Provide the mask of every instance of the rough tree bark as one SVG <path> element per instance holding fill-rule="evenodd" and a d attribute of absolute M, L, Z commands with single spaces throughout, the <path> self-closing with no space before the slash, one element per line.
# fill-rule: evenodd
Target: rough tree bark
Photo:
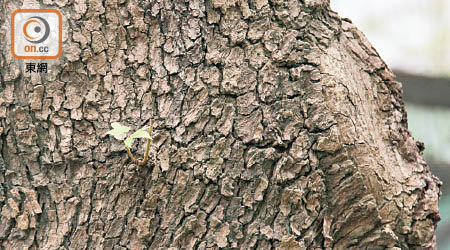
<path fill-rule="evenodd" d="M 1 122 L 0 195 L 0 249 L 350 249 L 414 249 L 435 248 L 434 230 L 439 219 L 438 206 L 440 181 L 432 175 L 422 156 L 423 144 L 414 141 L 407 128 L 401 85 L 361 32 L 331 10 L 327 0 L 203 0 L 181 1 L 157 0 L 137 1 L 65 0 L 21 1 L 5 0 L 0 3 L 1 73 L 0 115 Z M 49 62 L 49 74 L 25 74 L 24 61 L 13 59 L 9 50 L 10 14 L 18 8 L 58 8 L 64 15 L 63 57 Z M 131 163 L 120 141 L 105 135 L 111 122 L 119 121 L 136 129 L 147 124 L 152 116 L 156 120 L 151 162 L 140 169 Z M 132 150 L 142 155 L 144 141 Z"/>

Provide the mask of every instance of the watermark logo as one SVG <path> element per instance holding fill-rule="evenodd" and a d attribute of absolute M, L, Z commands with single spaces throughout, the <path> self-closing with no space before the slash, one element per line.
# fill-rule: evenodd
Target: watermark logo
<path fill-rule="evenodd" d="M 11 51 L 14 58 L 21 59 L 56 59 L 61 55 L 62 49 L 62 15 L 58 10 L 52 9 L 20 9 L 13 12 L 11 16 Z"/>

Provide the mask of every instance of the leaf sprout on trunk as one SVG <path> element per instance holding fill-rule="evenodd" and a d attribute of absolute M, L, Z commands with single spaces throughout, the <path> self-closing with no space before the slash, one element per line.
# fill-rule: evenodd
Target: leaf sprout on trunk
<path fill-rule="evenodd" d="M 123 141 L 128 154 L 133 163 L 137 164 L 138 166 L 142 166 L 147 163 L 149 154 L 150 146 L 152 139 L 151 134 L 152 136 L 153 124 L 154 120 L 151 119 L 149 128 L 145 127 L 141 128 L 135 132 L 125 139 Z M 132 145 L 134 139 L 138 138 L 147 138 L 147 144 L 146 149 L 143 160 L 138 161 L 134 156 L 130 149 Z M 115 137 L 124 135 L 130 131 L 130 128 L 121 124 L 117 122 L 113 122 L 111 125 L 113 129 L 105 133 Z"/>

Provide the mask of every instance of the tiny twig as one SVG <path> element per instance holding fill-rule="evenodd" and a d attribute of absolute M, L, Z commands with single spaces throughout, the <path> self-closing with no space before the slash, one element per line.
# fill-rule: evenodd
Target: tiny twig
<path fill-rule="evenodd" d="M 136 161 L 136 160 L 132 153 L 131 152 L 129 147 L 125 146 L 126 149 L 128 154 L 134 164 Z"/>
<path fill-rule="evenodd" d="M 139 164 L 141 166 L 145 165 L 147 163 L 148 159 L 149 152 L 150 148 L 151 140 L 153 139 L 147 139 L 147 145 L 145 153 L 144 158 Z M 152 118 L 150 122 L 149 132 L 150 138 L 152 134 L 153 124 L 154 120 Z"/>

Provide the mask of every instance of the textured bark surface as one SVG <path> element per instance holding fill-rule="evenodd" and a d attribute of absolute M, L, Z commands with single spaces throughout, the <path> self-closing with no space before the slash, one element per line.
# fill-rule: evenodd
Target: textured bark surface
<path fill-rule="evenodd" d="M 400 84 L 361 32 L 331 11 L 327 0 L 208 0 L 176 1 L 160 0 L 136 1 L 65 0 L 21 1 L 5 0 L 0 3 L 1 79 L 0 104 L 1 135 L 0 180 L 0 244 L 2 249 L 318 249 L 409 249 L 434 248 L 440 183 L 430 172 L 422 156 L 423 144 L 415 142 L 408 131 Z M 24 74 L 24 61 L 13 59 L 9 50 L 10 13 L 19 8 L 58 8 L 64 16 L 63 55 L 59 60 L 49 61 L 49 74 Z M 155 117 L 154 140 L 151 163 L 141 169 L 131 164 L 121 142 L 104 134 L 116 120 L 135 129 L 147 125 L 151 117 Z M 132 150 L 142 155 L 145 146 L 142 142 Z"/>

